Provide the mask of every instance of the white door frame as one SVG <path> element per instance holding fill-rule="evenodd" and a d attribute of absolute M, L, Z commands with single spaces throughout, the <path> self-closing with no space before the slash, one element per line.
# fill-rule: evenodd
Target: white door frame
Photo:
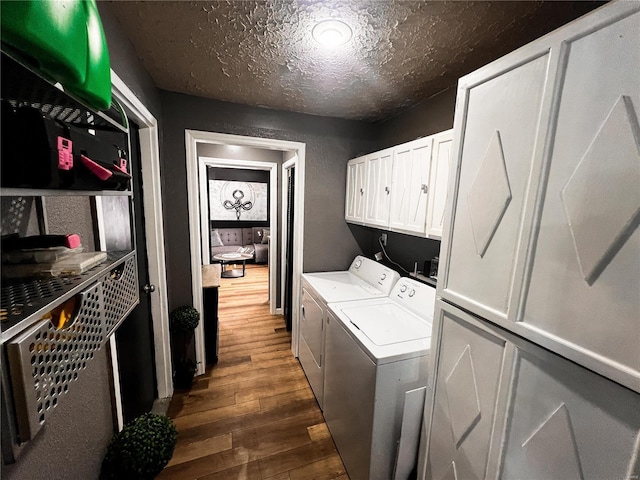
<path fill-rule="evenodd" d="M 304 143 L 255 137 L 251 137 L 193 130 L 186 129 L 185 133 L 187 186 L 192 282 L 193 305 L 198 311 L 202 311 L 202 261 L 200 231 L 201 225 L 199 190 L 199 163 L 197 153 L 197 143 L 243 146 L 264 149 L 296 152 L 298 159 L 298 167 L 296 171 L 296 180 L 299 186 L 296 190 L 296 205 L 304 206 L 304 173 L 305 147 Z M 204 330 L 201 322 L 195 332 L 195 339 L 197 370 L 196 375 L 204 374 L 206 362 L 204 340 Z M 298 278 L 302 272 L 303 252 L 303 245 L 301 240 L 294 252 L 294 278 Z M 294 227 L 294 237 L 302 239 L 304 228 L 304 207 L 298 209 L 298 213 Z M 294 322 L 292 336 L 292 351 L 296 357 L 298 353 L 298 322 L 296 317 Z M 298 304 L 300 297 L 299 288 L 294 291 L 294 304 Z"/>
<path fill-rule="evenodd" d="M 161 399 L 171 397 L 173 393 L 170 339 L 169 330 L 167 287 L 165 257 L 159 158 L 158 127 L 157 120 L 113 70 L 111 70 L 112 88 L 115 97 L 125 110 L 128 116 L 139 125 L 142 181 L 144 185 L 142 202 L 145 215 L 145 231 L 149 276 L 150 282 L 157 288 L 151 295 L 151 312 L 153 323 L 156 377 L 157 381 L 157 397 Z"/>
<path fill-rule="evenodd" d="M 205 157 L 200 157 L 198 161 L 200 206 L 205 205 L 208 197 L 207 172 L 206 167 L 225 168 L 233 168 L 269 171 L 270 199 L 270 227 L 271 236 L 269 250 L 268 265 L 276 265 L 278 242 L 277 237 L 278 228 L 277 221 L 278 163 L 244 160 L 239 160 Z M 210 262 L 210 240 L 209 235 L 203 235 L 204 232 L 209 232 L 210 226 L 210 220 L 207 216 L 207 210 L 201 208 L 201 221 L 200 225 L 202 264 Z M 270 311 L 272 315 L 281 313 L 277 307 L 276 288 L 277 268 L 269 268 L 269 280 L 270 290 L 269 297 Z"/>

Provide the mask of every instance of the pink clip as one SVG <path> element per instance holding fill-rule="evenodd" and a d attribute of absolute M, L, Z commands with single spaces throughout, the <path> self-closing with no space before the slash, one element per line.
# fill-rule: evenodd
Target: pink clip
<path fill-rule="evenodd" d="M 96 176 L 101 180 L 105 181 L 110 178 L 113 174 L 112 172 L 98 164 L 89 158 L 84 155 L 81 155 L 81 159 L 84 165 Z"/>
<path fill-rule="evenodd" d="M 115 168 L 123 173 L 128 174 L 127 169 L 127 160 L 122 158 L 120 158 L 118 164 L 114 165 Z"/>

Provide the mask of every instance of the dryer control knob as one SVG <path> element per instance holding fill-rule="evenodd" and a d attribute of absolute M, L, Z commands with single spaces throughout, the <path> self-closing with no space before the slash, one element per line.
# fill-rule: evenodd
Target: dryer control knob
<path fill-rule="evenodd" d="M 384 280 L 386 279 L 386 275 L 384 272 L 382 275 L 381 273 L 380 280 Z"/>
<path fill-rule="evenodd" d="M 401 285 L 400 290 L 402 293 L 406 292 L 407 288 L 407 286 L 405 285 Z"/>
<path fill-rule="evenodd" d="M 415 294 L 415 289 L 411 289 L 409 292 L 409 297 L 413 297 Z"/>
<path fill-rule="evenodd" d="M 354 268 L 359 269 L 362 264 L 362 261 L 361 260 L 357 260 L 354 264 Z"/>

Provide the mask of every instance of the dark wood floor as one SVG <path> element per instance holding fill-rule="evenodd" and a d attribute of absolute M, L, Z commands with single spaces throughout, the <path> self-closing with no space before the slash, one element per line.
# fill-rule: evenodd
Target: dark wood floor
<path fill-rule="evenodd" d="M 283 317 L 269 315 L 267 278 L 268 267 L 247 265 L 247 277 L 240 279 L 223 279 L 219 292 L 220 342 L 218 365 L 208 368 L 204 376 L 198 378 L 189 392 L 175 392 L 168 413 L 179 431 L 178 442 L 173 457 L 158 479 L 231 479 L 272 480 L 349 479 L 299 362 L 292 355 L 290 334 L 286 331 Z"/>

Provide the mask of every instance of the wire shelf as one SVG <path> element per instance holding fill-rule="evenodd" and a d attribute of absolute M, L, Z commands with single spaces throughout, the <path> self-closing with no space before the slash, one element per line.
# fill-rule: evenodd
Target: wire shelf
<path fill-rule="evenodd" d="M 38 278 L 29 278 L 17 280 L 7 280 L 2 282 L 0 305 L 0 344 L 4 342 L 26 328 L 32 323 L 39 320 L 46 313 L 57 306 L 92 282 L 110 271 L 135 254 L 131 252 L 109 252 L 106 260 L 99 265 L 79 275 L 64 277 Z M 134 296 L 137 303 L 137 286 L 135 292 L 129 292 L 129 296 Z"/>

